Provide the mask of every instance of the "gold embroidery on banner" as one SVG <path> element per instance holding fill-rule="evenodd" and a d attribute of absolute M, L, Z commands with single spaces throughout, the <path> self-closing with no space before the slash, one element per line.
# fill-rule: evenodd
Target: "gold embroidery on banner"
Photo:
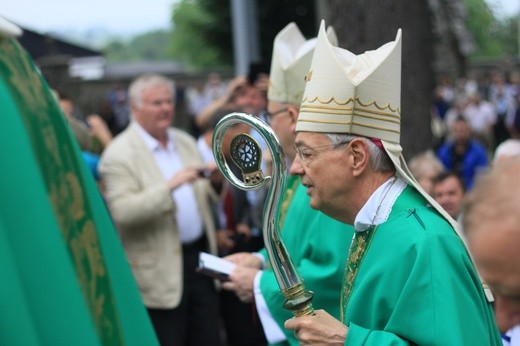
<path fill-rule="evenodd" d="M 77 281 L 81 289 L 100 339 L 100 343 L 114 345 L 123 345 L 124 341 L 116 304 L 104 260 L 93 212 L 87 193 L 88 186 L 81 179 L 82 172 L 79 166 L 81 157 L 71 144 L 72 138 L 56 102 L 50 92 L 42 92 L 49 89 L 40 74 L 26 57 L 26 53 L 12 40 L 3 40 L 0 49 L 4 52 L 10 52 L 0 59 L 0 67 L 10 72 L 9 81 L 13 88 L 13 97 L 32 145 L 32 150 L 37 161 L 44 186 L 47 190 L 49 202 L 74 267 Z"/>

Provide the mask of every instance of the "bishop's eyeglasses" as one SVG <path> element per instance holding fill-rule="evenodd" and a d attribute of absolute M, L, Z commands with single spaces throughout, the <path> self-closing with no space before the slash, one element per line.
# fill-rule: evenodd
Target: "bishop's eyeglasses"
<path fill-rule="evenodd" d="M 324 145 L 319 146 L 310 148 L 310 147 L 294 145 L 297 154 L 300 161 L 303 165 L 307 166 L 314 160 L 315 160 L 318 155 L 318 153 L 323 152 L 329 150 L 334 150 L 343 145 L 350 143 L 352 141 L 344 141 L 337 143 L 331 143 Z"/>

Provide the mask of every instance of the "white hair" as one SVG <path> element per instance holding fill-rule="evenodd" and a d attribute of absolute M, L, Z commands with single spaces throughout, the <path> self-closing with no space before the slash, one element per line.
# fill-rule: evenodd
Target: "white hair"
<path fill-rule="evenodd" d="M 384 172 L 395 170 L 395 168 L 391 160 L 386 152 L 378 147 L 378 146 L 369 139 L 365 137 L 347 134 L 330 134 L 326 134 L 334 144 L 338 144 L 351 141 L 359 137 L 367 146 L 369 150 L 370 154 L 370 162 L 375 171 Z"/>
<path fill-rule="evenodd" d="M 424 176 L 429 171 L 433 171 L 435 176 L 437 175 L 445 170 L 443 165 L 439 158 L 435 154 L 431 149 L 420 153 L 415 156 L 409 161 L 408 166 L 413 176 L 418 180 Z"/>
<path fill-rule="evenodd" d="M 495 164 L 502 160 L 507 159 L 511 157 L 520 155 L 520 140 L 516 139 L 508 139 L 498 145 L 494 153 L 493 164 Z"/>
<path fill-rule="evenodd" d="M 128 92 L 130 102 L 136 104 L 140 106 L 142 102 L 142 93 L 144 89 L 153 86 L 164 86 L 168 87 L 171 91 L 172 97 L 174 97 L 175 89 L 175 85 L 173 81 L 161 75 L 155 74 L 146 74 L 139 77 L 132 82 L 129 87 Z"/>

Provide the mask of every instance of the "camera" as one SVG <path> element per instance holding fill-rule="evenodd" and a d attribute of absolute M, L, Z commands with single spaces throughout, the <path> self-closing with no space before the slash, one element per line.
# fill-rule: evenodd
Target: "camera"
<path fill-rule="evenodd" d="M 205 168 L 203 169 L 198 169 L 198 176 L 202 178 L 208 178 L 210 177 L 212 172 L 211 171 L 210 169 Z"/>

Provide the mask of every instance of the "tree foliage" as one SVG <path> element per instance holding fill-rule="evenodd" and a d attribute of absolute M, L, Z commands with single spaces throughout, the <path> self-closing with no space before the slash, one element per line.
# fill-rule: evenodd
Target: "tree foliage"
<path fill-rule="evenodd" d="M 515 17 L 508 18 L 501 22 L 499 29 L 502 33 L 501 32 L 500 36 L 503 40 L 503 52 L 510 56 L 516 56 L 520 53 L 519 40 L 520 34 L 518 31 L 520 27 L 520 24 L 518 24 L 520 21 L 520 14 Z"/>
<path fill-rule="evenodd" d="M 465 0 L 466 8 L 468 12 L 468 20 L 466 24 L 467 28 L 473 35 L 476 50 L 472 55 L 475 57 L 487 57 L 500 55 L 503 46 L 498 38 L 499 33 L 497 20 L 487 3 L 483 0 Z"/>
<path fill-rule="evenodd" d="M 491 7 L 483 0 L 465 0 L 465 5 L 468 12 L 468 17 L 467 28 L 473 35 L 475 41 L 476 49 L 471 58 L 499 58 L 510 55 L 514 55 L 518 51 L 517 30 L 518 17 L 507 18 L 499 15 L 500 9 Z"/>
<path fill-rule="evenodd" d="M 181 0 L 174 8 L 172 18 L 174 29 L 172 33 L 172 44 L 171 55 L 186 65 L 193 68 L 203 68 L 232 67 L 234 63 L 233 58 L 233 39 L 230 1 L 198 0 Z M 258 12 L 261 60 L 270 61 L 274 36 L 286 25 L 292 21 L 296 22 L 305 36 L 314 36 L 316 32 L 314 5 L 312 0 L 264 0 L 258 2 Z"/>
<path fill-rule="evenodd" d="M 233 65 L 230 63 L 232 56 L 232 40 L 229 29 L 230 19 L 229 7 L 225 1 L 219 2 L 204 0 L 195 1 L 189 0 L 181 0 L 174 8 L 172 18 L 174 24 L 174 28 L 171 34 L 171 46 L 170 53 L 174 58 L 182 63 L 189 68 L 214 68 L 224 65 Z"/>

